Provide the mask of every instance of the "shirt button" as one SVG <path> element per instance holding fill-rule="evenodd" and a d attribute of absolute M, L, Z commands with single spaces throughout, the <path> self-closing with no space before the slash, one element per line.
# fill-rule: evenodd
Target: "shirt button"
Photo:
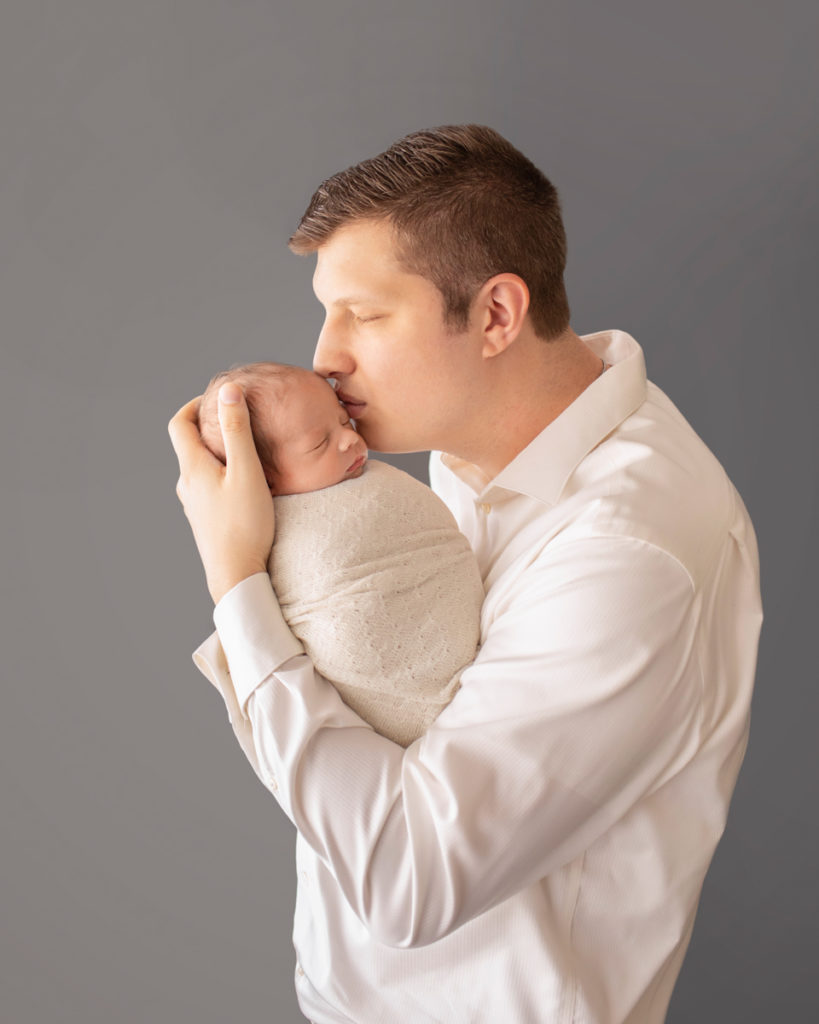
<path fill-rule="evenodd" d="M 296 972 L 297 976 L 302 977 L 304 976 L 304 972 L 300 965 L 297 965 L 296 970 Z"/>
<path fill-rule="evenodd" d="M 488 503 L 481 503 L 480 506 L 481 511 L 485 514 L 488 514 L 491 510 L 491 505 Z"/>
<path fill-rule="evenodd" d="M 278 788 L 278 784 L 275 775 L 271 773 L 269 777 L 268 782 L 270 788 L 273 792 L 277 792 Z"/>

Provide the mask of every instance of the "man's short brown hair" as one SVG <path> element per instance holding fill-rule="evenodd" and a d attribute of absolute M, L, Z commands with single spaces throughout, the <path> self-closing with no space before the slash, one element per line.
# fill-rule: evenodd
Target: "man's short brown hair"
<path fill-rule="evenodd" d="M 443 295 L 446 322 L 456 329 L 465 329 L 473 298 L 484 282 L 498 273 L 513 272 L 525 280 L 530 292 L 529 314 L 536 334 L 547 339 L 561 335 L 569 325 L 569 308 L 563 279 L 566 257 L 566 243 L 557 190 L 536 166 L 493 129 L 478 125 L 438 127 L 409 134 L 381 154 L 331 176 L 316 190 L 289 245 L 298 254 L 311 253 L 327 242 L 339 227 L 357 220 L 386 220 L 395 230 L 399 258 L 406 269 L 432 281 Z"/>

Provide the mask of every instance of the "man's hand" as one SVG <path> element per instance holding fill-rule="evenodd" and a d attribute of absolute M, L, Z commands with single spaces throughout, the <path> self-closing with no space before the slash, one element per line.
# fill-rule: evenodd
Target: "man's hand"
<path fill-rule="evenodd" d="M 183 406 L 169 423 L 169 434 L 180 465 L 177 493 L 191 526 L 206 575 L 208 588 L 215 603 L 236 584 L 251 575 L 265 571 L 274 536 L 274 522 L 272 497 L 254 446 L 247 408 L 242 391 L 235 383 L 225 383 L 219 391 L 219 418 L 225 449 L 227 466 L 223 466 L 202 443 L 197 424 L 198 397 Z"/>

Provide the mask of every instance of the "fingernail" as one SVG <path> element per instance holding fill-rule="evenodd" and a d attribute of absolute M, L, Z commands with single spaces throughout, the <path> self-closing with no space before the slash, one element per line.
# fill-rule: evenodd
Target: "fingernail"
<path fill-rule="evenodd" d="M 219 398 L 222 403 L 227 404 L 237 404 L 241 398 L 241 390 L 236 384 L 229 382 L 222 385 L 219 391 Z"/>

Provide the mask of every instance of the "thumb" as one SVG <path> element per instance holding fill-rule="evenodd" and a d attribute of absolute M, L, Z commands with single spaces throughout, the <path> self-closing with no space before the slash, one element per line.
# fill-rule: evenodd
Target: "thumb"
<path fill-rule="evenodd" d="M 241 388 L 235 382 L 229 382 L 222 385 L 218 394 L 218 415 L 225 451 L 227 470 L 231 472 L 241 471 L 250 465 L 259 463 L 251 431 L 248 408 Z"/>

